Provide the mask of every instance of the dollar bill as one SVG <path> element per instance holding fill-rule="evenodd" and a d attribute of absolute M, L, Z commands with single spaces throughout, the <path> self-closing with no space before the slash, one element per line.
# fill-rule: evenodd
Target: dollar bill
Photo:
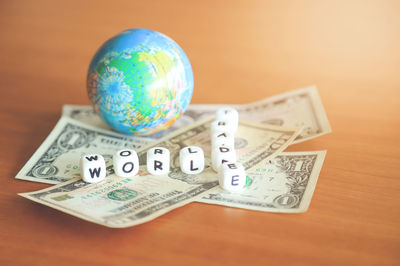
<path fill-rule="evenodd" d="M 212 170 L 210 156 L 211 152 L 210 127 L 213 117 L 209 117 L 200 120 L 190 126 L 182 128 L 161 140 L 150 144 L 138 150 L 140 167 L 139 174 L 132 178 L 119 178 L 111 172 L 103 182 L 92 184 L 84 183 L 79 177 L 43 190 L 29 193 L 21 193 L 20 195 L 29 199 L 89 221 L 111 227 L 128 227 L 149 221 L 169 211 L 191 202 L 218 187 L 217 174 Z M 300 132 L 302 128 L 284 128 L 248 122 L 240 121 L 238 130 L 235 136 L 235 147 L 239 160 L 248 169 L 264 160 L 272 159 L 290 144 Z M 191 145 L 201 146 L 205 154 L 205 168 L 202 173 L 195 175 L 187 175 L 180 170 L 179 161 L 179 152 L 181 148 Z M 153 176 L 148 173 L 145 166 L 145 160 L 147 149 L 157 146 L 169 148 L 171 157 L 171 169 L 168 175 Z M 79 156 L 74 160 L 79 161 Z M 109 154 L 108 149 L 105 153 Z"/>
<path fill-rule="evenodd" d="M 133 178 L 119 178 L 113 174 L 108 176 L 105 180 L 99 183 L 92 184 L 86 183 L 79 178 L 76 178 L 40 191 L 19 194 L 20 196 L 80 218 L 95 223 L 109 227 L 116 228 L 122 228 L 136 225 L 150 221 L 167 212 L 193 201 L 193 198 L 215 187 L 215 184 L 211 182 L 198 185 L 192 185 L 174 180 L 154 176 L 150 177 L 140 175 Z"/>
<path fill-rule="evenodd" d="M 50 134 L 16 176 L 17 179 L 20 179 L 44 183 L 55 184 L 80 176 L 79 161 L 80 156 L 89 152 L 103 154 L 108 167 L 109 172 L 112 160 L 112 152 L 124 148 L 128 148 L 137 149 L 152 142 L 152 139 L 123 135 L 84 124 L 68 117 L 61 117 L 60 119 Z"/>
<path fill-rule="evenodd" d="M 302 126 L 303 130 L 293 143 L 299 143 L 331 132 L 330 124 L 317 89 L 314 85 L 306 88 L 295 90 L 264 99 L 260 101 L 242 105 L 231 105 L 237 109 L 240 115 L 240 119 L 244 119 L 267 124 L 292 127 L 297 126 Z M 227 105 L 190 105 L 189 110 L 184 114 L 195 119 L 207 114 L 214 113 L 217 109 Z"/>
<path fill-rule="evenodd" d="M 62 116 L 71 118 L 73 119 L 92 126 L 103 129 L 113 131 L 101 118 L 94 110 L 91 106 L 87 105 L 64 105 L 62 109 Z M 210 116 L 212 112 L 209 112 L 205 115 L 196 114 L 192 115 L 190 113 L 182 115 L 171 127 L 167 129 L 149 136 L 143 138 L 156 140 L 162 138 L 175 131 L 196 121 L 201 117 L 202 118 L 208 116 Z"/>
<path fill-rule="evenodd" d="M 271 160 L 264 160 L 256 166 L 248 169 L 246 173 L 247 179 L 246 185 L 243 191 L 239 193 L 232 193 L 219 188 L 216 189 L 199 199 L 198 202 L 234 207 L 267 212 L 294 213 L 304 212 L 308 209 L 319 175 L 326 153 L 326 151 L 313 151 L 311 152 L 284 152 L 277 156 Z"/>
<path fill-rule="evenodd" d="M 150 136 L 150 138 L 157 139 L 164 136 L 181 127 L 194 122 L 201 118 L 214 113 L 219 108 L 225 106 L 230 106 L 235 108 L 239 111 L 240 119 L 244 119 L 273 125 L 295 127 L 302 126 L 304 129 L 294 142 L 297 143 L 311 139 L 327 133 L 331 132 L 331 127 L 316 87 L 311 86 L 306 88 L 296 90 L 274 96 L 252 103 L 241 105 L 216 105 L 200 104 L 202 105 L 191 104 L 186 111 L 169 130 Z M 91 106 L 68 105 L 63 106 L 63 115 L 105 129 L 110 129 L 93 110 Z"/>

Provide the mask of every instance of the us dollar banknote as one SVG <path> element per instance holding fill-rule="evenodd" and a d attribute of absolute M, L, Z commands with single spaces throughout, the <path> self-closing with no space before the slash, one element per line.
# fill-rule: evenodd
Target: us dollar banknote
<path fill-rule="evenodd" d="M 159 141 L 150 144 L 138 150 L 140 169 L 137 176 L 130 178 L 119 178 L 111 171 L 103 182 L 88 184 L 82 181 L 79 177 L 43 190 L 27 193 L 21 193 L 20 195 L 29 199 L 89 221 L 110 227 L 128 227 L 149 221 L 169 211 L 191 202 L 218 187 L 217 174 L 212 170 L 210 157 L 211 153 L 210 125 L 215 117 L 209 117 L 200 120 L 189 126 L 182 128 Z M 272 159 L 290 144 L 300 132 L 302 128 L 285 128 L 249 122 L 240 121 L 235 138 L 235 147 L 239 160 L 248 169 L 264 160 Z M 179 159 L 179 151 L 184 147 L 190 145 L 199 146 L 204 150 L 205 158 L 205 170 L 199 174 L 193 175 L 187 175 L 180 170 Z M 146 151 L 153 147 L 164 147 L 170 149 L 171 165 L 169 174 L 157 176 L 148 174 L 146 167 Z M 112 150 L 107 149 L 102 152 L 96 151 L 104 156 L 112 154 Z M 80 156 L 76 156 L 74 164 L 78 164 Z M 90 148 L 86 152 L 94 153 Z M 43 148 L 43 152 L 49 149 Z"/>
<path fill-rule="evenodd" d="M 264 160 L 257 165 L 247 170 L 246 173 L 247 178 L 245 188 L 239 193 L 234 193 L 218 188 L 199 199 L 198 202 L 227 206 L 267 212 L 294 213 L 304 212 L 308 209 L 319 175 L 326 153 L 326 151 L 312 151 L 308 152 L 283 152 L 271 160 Z"/>
<path fill-rule="evenodd" d="M 158 139 L 181 127 L 192 123 L 200 118 L 213 114 L 219 108 L 229 106 L 236 108 L 239 111 L 240 119 L 244 119 L 273 125 L 295 127 L 300 126 L 304 128 L 300 135 L 296 139 L 293 143 L 297 143 L 314 138 L 327 133 L 331 132 L 330 124 L 317 89 L 314 85 L 306 88 L 296 90 L 274 96 L 252 103 L 240 105 L 225 105 L 203 104 L 199 105 L 191 104 L 186 111 L 176 122 L 170 129 L 151 136 L 148 138 Z M 94 111 L 91 106 L 65 105 L 63 108 L 63 115 L 104 129 L 110 129 Z"/>
<path fill-rule="evenodd" d="M 71 118 L 80 122 L 99 128 L 107 130 L 113 131 L 101 118 L 94 110 L 91 106 L 87 105 L 64 105 L 62 109 L 62 116 Z M 160 139 L 177 130 L 184 126 L 189 125 L 200 118 L 212 115 L 212 112 L 208 112 L 206 115 L 202 115 L 196 111 L 196 113 L 186 113 L 181 116 L 171 127 L 167 129 L 149 136 L 143 137 L 150 140 L 155 140 Z"/>
<path fill-rule="evenodd" d="M 231 105 L 238 110 L 241 119 L 249 120 L 267 124 L 282 126 L 302 126 L 303 130 L 293 143 L 299 143 L 331 132 L 331 127 L 317 89 L 314 85 L 306 88 L 296 90 L 263 99 L 263 100 L 247 104 L 239 105 Z M 191 105 L 185 115 L 197 118 L 196 114 L 206 115 L 214 112 L 219 108 L 226 105 Z"/>
<path fill-rule="evenodd" d="M 45 183 L 56 184 L 80 176 L 79 163 L 77 160 L 83 154 L 90 152 L 103 154 L 108 166 L 108 171 L 111 172 L 112 152 L 124 148 L 128 148 L 137 149 L 152 142 L 153 140 L 139 137 L 134 137 L 116 133 L 110 131 L 87 125 L 73 119 L 66 117 L 61 117 L 51 133 L 15 177 L 19 179 Z"/>

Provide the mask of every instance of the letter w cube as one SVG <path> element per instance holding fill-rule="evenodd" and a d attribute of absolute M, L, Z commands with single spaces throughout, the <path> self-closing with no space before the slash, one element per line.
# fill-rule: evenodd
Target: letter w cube
<path fill-rule="evenodd" d="M 80 165 L 82 177 L 83 181 L 90 183 L 94 183 L 102 181 L 106 176 L 106 167 L 104 157 L 98 154 L 88 154 L 82 156 L 80 161 Z"/>

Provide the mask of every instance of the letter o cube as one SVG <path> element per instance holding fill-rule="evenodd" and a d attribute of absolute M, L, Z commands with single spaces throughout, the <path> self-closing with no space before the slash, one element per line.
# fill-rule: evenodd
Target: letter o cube
<path fill-rule="evenodd" d="M 219 183 L 222 188 L 228 191 L 235 192 L 241 191 L 244 187 L 246 183 L 246 174 L 243 165 L 237 162 L 226 162 L 228 163 L 223 163 L 220 168 L 219 175 Z"/>
<path fill-rule="evenodd" d="M 127 177 L 132 177 L 136 175 L 138 173 L 139 169 L 139 162 L 137 152 L 131 149 L 123 149 L 116 152 L 113 157 L 113 163 L 114 171 L 117 176 L 126 178 Z"/>
<path fill-rule="evenodd" d="M 161 147 L 153 147 L 147 151 L 147 169 L 150 174 L 155 175 L 164 175 L 169 173 L 170 167 L 170 153 L 168 149 Z"/>
<path fill-rule="evenodd" d="M 213 147 L 211 154 L 212 163 L 212 167 L 215 172 L 218 172 L 220 167 L 222 163 L 230 161 L 231 162 L 235 162 L 236 160 L 236 153 L 233 147 L 225 146 L 221 145 L 223 146 Z"/>
<path fill-rule="evenodd" d="M 101 181 L 105 179 L 106 175 L 106 167 L 104 157 L 98 154 L 86 154 L 88 155 L 83 155 L 80 160 L 80 165 L 82 178 L 84 182 L 91 183 L 96 183 Z"/>
<path fill-rule="evenodd" d="M 204 154 L 203 150 L 199 147 L 195 146 L 189 146 L 182 148 L 180 151 L 179 157 L 180 161 L 180 167 L 182 171 L 183 172 L 187 174 L 196 174 L 201 173 L 204 169 Z"/>

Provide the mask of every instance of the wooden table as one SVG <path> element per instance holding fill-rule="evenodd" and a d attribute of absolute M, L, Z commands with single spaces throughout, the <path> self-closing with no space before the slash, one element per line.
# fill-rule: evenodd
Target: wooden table
<path fill-rule="evenodd" d="M 400 265 L 400 110 L 400 1 L 267 1 L 175 1 L 63 1 L 1 1 L 0 6 L 0 96 L 1 145 L 0 174 L 2 186 L 0 193 L 0 265 L 6 265 L 148 265 L 369 265 Z M 288 151 L 328 150 L 326 158 L 309 211 L 302 214 L 275 214 L 193 203 L 173 211 L 149 223 L 126 229 L 110 229 L 84 221 L 19 197 L 16 193 L 37 190 L 49 186 L 44 184 L 15 180 L 14 176 L 47 136 L 58 119 L 63 104 L 89 104 L 85 87 L 86 71 L 91 58 L 102 42 L 125 28 L 144 27 L 166 33 L 183 47 L 191 61 L 195 77 L 195 87 L 192 103 L 245 103 L 312 84 L 317 84 L 334 132 L 307 142 L 291 146 Z"/>

